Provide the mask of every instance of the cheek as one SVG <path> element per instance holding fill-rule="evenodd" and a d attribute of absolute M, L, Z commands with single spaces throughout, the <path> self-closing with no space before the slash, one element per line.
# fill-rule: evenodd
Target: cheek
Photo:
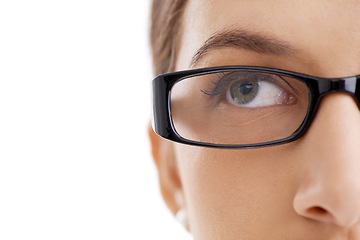
<path fill-rule="evenodd" d="M 220 236 L 227 239 L 231 237 L 248 236 L 254 239 L 266 233 L 268 237 L 272 230 L 278 234 L 280 230 L 275 226 L 285 226 L 294 213 L 292 206 L 292 200 L 296 190 L 296 168 L 290 159 L 281 156 L 289 156 L 279 151 L 274 151 L 274 148 L 268 148 L 252 150 L 218 150 L 177 145 L 176 149 L 178 164 L 189 214 L 191 231 L 196 239 L 211 239 L 215 236 Z"/>

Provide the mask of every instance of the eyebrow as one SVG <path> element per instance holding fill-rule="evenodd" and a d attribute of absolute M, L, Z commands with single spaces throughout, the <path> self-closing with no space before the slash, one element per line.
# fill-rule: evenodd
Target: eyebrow
<path fill-rule="evenodd" d="M 285 42 L 274 38 L 267 37 L 263 34 L 259 33 L 253 33 L 243 30 L 235 29 L 237 30 L 228 30 L 216 33 L 206 40 L 204 44 L 200 47 L 192 58 L 190 66 L 191 68 L 195 65 L 211 50 L 226 47 L 235 47 L 255 52 L 257 53 L 268 54 L 291 57 L 295 55 L 298 51 L 296 48 Z"/>

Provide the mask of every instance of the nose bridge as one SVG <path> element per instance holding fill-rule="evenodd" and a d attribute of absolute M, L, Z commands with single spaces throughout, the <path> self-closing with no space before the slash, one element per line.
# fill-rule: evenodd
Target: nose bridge
<path fill-rule="evenodd" d="M 331 93 L 324 96 L 319 106 L 317 114 L 310 129 L 308 138 L 318 143 L 312 146 L 317 148 L 313 150 L 313 161 L 317 161 L 321 165 L 331 171 L 343 175 L 340 180 L 346 179 L 350 177 L 352 173 L 355 169 L 360 178 L 360 112 L 354 98 L 346 93 Z"/>
<path fill-rule="evenodd" d="M 302 140 L 303 147 L 304 165 L 307 170 L 301 185 L 294 200 L 294 207 L 297 212 L 303 216 L 317 220 L 330 222 L 344 226 L 348 226 L 359 220 L 360 213 L 360 115 L 358 107 L 352 98 L 348 94 L 340 93 L 332 93 L 324 96 L 319 106 L 318 111 L 309 130 Z"/>

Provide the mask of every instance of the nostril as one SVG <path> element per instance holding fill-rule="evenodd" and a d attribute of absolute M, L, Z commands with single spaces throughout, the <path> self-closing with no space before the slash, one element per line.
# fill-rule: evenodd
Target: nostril
<path fill-rule="evenodd" d="M 312 207 L 307 210 L 307 213 L 311 215 L 313 215 L 324 216 L 329 214 L 328 211 L 321 207 L 317 206 L 313 207 Z"/>

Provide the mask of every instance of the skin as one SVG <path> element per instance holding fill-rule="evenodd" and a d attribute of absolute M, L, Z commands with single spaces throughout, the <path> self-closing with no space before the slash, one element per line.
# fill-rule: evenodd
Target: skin
<path fill-rule="evenodd" d="M 162 139 L 149 129 L 153 155 L 158 169 L 162 193 L 165 201 L 174 215 L 181 207 L 188 211 L 189 230 L 196 239 L 262 239 L 351 240 L 360 239 L 360 118 L 359 109 L 355 101 L 351 96 L 340 93 L 332 93 L 323 98 L 315 118 L 306 134 L 300 139 L 291 143 L 277 146 L 247 150 L 230 150 L 195 147 L 175 143 Z M 179 50 L 177 70 L 189 69 L 193 56 L 206 40 L 216 32 L 230 28 L 244 29 L 278 39 L 290 44 L 299 50 L 295 56 L 278 56 L 229 47 L 213 49 L 192 68 L 228 65 L 250 65 L 279 68 L 322 77 L 342 77 L 360 74 L 360 1 L 312 0 L 241 1 L 237 0 L 192 0 L 187 5 L 184 17 L 182 41 Z"/>

